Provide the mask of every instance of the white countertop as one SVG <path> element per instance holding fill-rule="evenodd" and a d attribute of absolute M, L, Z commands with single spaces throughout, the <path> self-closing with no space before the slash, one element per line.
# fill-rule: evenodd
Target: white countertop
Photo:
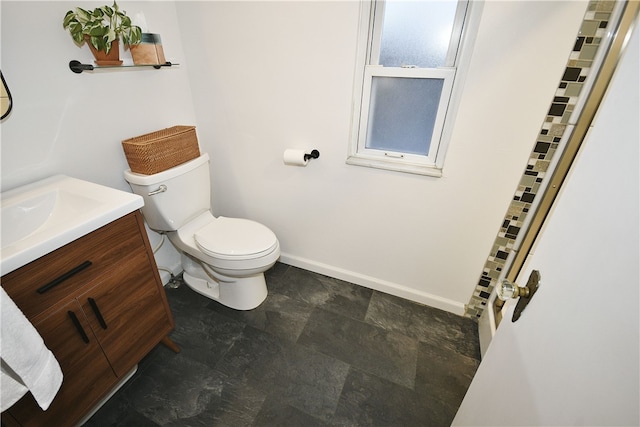
<path fill-rule="evenodd" d="M 141 196 L 93 183 L 61 175 L 56 175 L 0 194 L 1 212 L 0 216 L 1 230 L 0 237 L 1 247 L 0 275 L 4 275 L 85 235 L 113 221 L 142 207 L 144 203 Z"/>

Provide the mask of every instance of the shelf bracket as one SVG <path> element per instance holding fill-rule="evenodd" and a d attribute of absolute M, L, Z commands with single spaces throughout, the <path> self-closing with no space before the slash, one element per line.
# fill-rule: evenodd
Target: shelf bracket
<path fill-rule="evenodd" d="M 81 73 L 86 70 L 93 70 L 95 66 L 88 64 L 83 64 L 76 60 L 73 60 L 69 62 L 69 67 L 73 73 Z"/>

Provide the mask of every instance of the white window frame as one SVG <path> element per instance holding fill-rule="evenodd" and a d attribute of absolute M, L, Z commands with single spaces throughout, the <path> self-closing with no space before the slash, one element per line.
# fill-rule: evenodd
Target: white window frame
<path fill-rule="evenodd" d="M 347 160 L 348 164 L 438 177 L 442 176 L 444 161 L 452 130 L 454 113 L 457 108 L 462 84 L 460 76 L 462 66 L 463 48 L 467 46 L 468 30 L 471 20 L 470 16 L 473 2 L 461 2 L 458 7 L 445 67 L 433 68 L 419 68 L 411 65 L 399 67 L 385 67 L 378 64 L 382 25 L 384 14 L 384 0 L 369 0 L 360 2 L 360 19 L 352 118 L 352 127 Z M 443 87 L 428 154 L 426 156 L 407 153 L 366 148 L 366 139 L 370 106 L 371 86 L 374 76 L 403 78 L 430 78 L 443 80 Z"/>

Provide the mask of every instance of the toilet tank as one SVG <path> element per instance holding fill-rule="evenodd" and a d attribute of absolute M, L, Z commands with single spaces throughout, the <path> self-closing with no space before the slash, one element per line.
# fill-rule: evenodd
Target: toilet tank
<path fill-rule="evenodd" d="M 138 174 L 126 169 L 124 174 L 134 193 L 144 197 L 144 206 L 141 210 L 146 221 L 150 228 L 157 231 L 173 231 L 177 230 L 186 223 L 200 214 L 210 209 L 210 188 L 209 155 L 205 153 L 197 158 L 167 170 L 151 175 Z"/>

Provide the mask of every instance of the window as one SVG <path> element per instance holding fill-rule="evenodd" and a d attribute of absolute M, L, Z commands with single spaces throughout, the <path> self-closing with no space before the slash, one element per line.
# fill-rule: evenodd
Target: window
<path fill-rule="evenodd" d="M 352 134 L 347 163 L 428 175 L 440 176 L 447 144 L 447 130 L 451 125 L 452 97 L 459 58 L 459 51 L 468 5 L 468 1 L 417 1 L 373 0 L 362 3 L 358 60 Z"/>

